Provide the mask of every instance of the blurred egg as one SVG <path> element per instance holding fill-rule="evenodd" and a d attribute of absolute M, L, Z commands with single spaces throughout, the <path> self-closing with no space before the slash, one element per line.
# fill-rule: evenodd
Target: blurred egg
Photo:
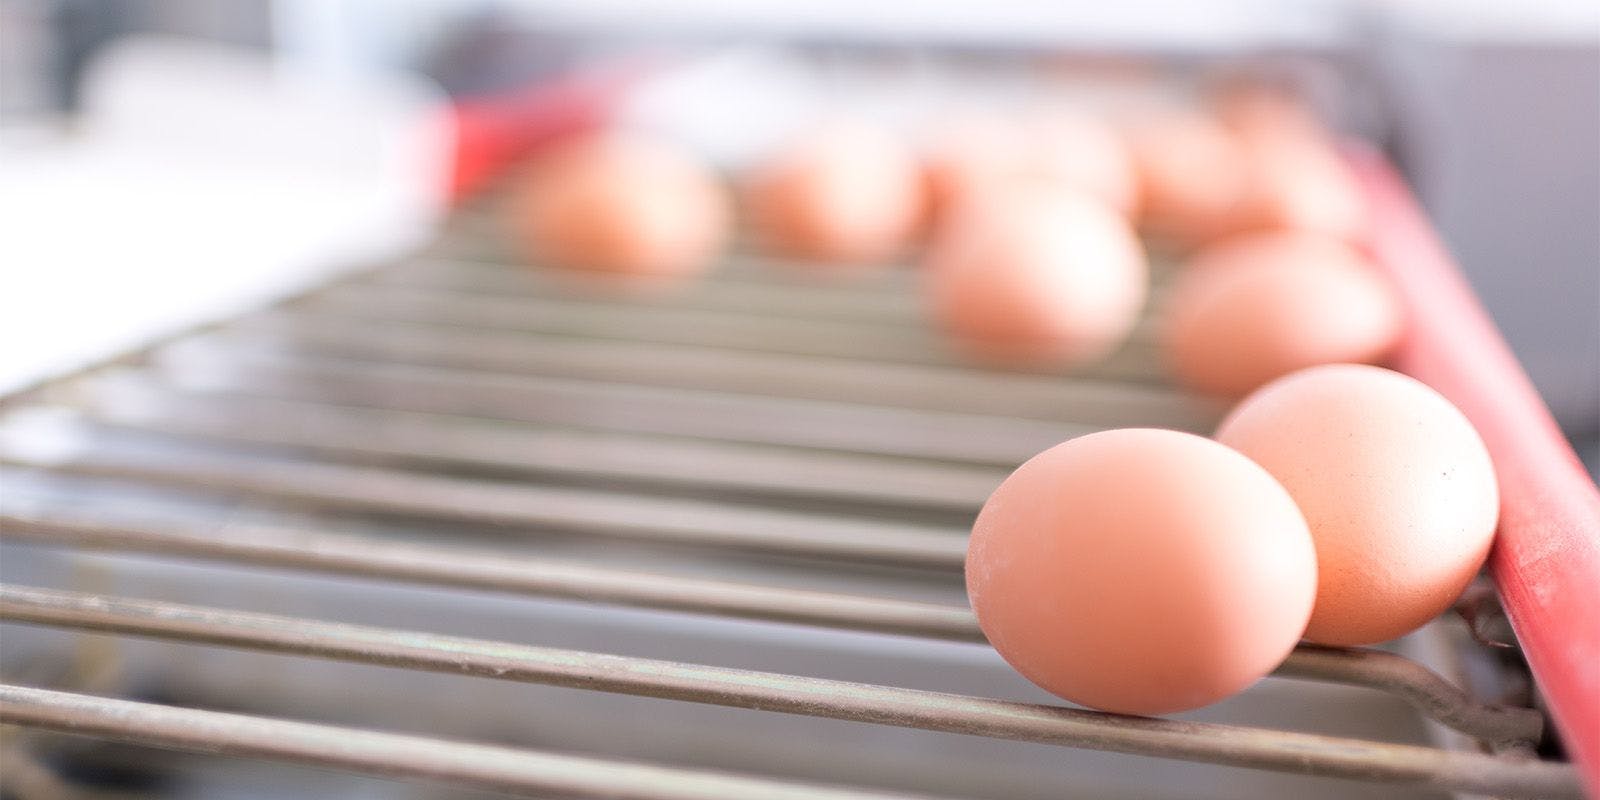
<path fill-rule="evenodd" d="M 1021 119 L 978 117 L 950 123 L 931 145 L 927 155 L 928 182 L 936 210 L 954 208 L 966 197 L 974 196 L 1015 181 L 1036 181 L 1061 184 L 1092 195 L 1127 214 L 1138 204 L 1138 181 L 1131 153 L 1114 128 L 1092 117 L 1061 113 Z"/>
<path fill-rule="evenodd" d="M 790 145 L 770 162 L 754 171 L 745 187 L 746 205 L 758 234 L 776 251 L 815 262 L 868 263 L 889 261 L 905 252 L 924 219 L 926 189 L 921 164 L 909 148 L 887 132 L 863 125 L 838 125 L 814 132 L 803 140 Z"/>
<path fill-rule="evenodd" d="M 1121 714 L 1163 714 L 1201 707 L 1241 691 L 1276 667 L 1298 642 L 1311 611 L 1318 570 L 1307 526 L 1287 492 L 1267 472 L 1237 452 L 1199 436 L 1167 430 L 1125 429 L 1090 434 L 1058 445 L 1023 463 L 988 499 L 974 525 L 966 561 L 967 592 L 984 634 L 1014 668 L 1038 685 L 1072 702 Z"/>
<path fill-rule="evenodd" d="M 1147 292 L 1147 265 L 1141 245 L 1124 217 L 1095 199 L 1056 186 L 1016 185 L 955 208 L 928 248 L 924 292 L 931 311 L 967 353 L 987 361 L 1002 363 L 1078 363 L 1103 355 L 1122 341 L 1133 327 Z"/>
<path fill-rule="evenodd" d="M 1320 125 L 1315 115 L 1304 99 L 1291 89 L 1263 84 L 1257 81 L 1234 81 L 1210 92 L 1209 107 L 1216 117 L 1233 130 L 1244 133 L 1259 131 L 1281 131 L 1293 129 L 1308 132 L 1316 131 Z"/>
<path fill-rule="evenodd" d="M 651 279 L 670 279 L 696 273 L 708 267 L 727 241 L 731 225 L 731 205 L 714 172 L 688 155 L 657 142 L 619 135 L 605 135 L 565 144 L 537 162 L 524 179 L 511 205 L 511 228 L 518 244 L 532 262 L 568 269 Z"/>
<path fill-rule="evenodd" d="M 1356 176 L 1330 140 L 1312 131 L 1288 127 L 1261 131 L 1244 136 L 1252 165 L 1252 195 L 1244 227 L 1256 229 L 1295 229 L 1315 231 L 1353 239 L 1361 236 L 1368 224 L 1366 200 Z"/>
<path fill-rule="evenodd" d="M 1240 236 L 1200 252 L 1165 297 L 1161 318 L 1164 355 L 1176 379 L 1192 389 L 1221 396 L 1240 396 L 1273 379 L 1305 367 L 1342 362 L 1372 363 L 1382 360 L 1395 346 L 1403 330 L 1403 311 L 1391 288 L 1356 250 L 1339 240 L 1309 233 L 1276 233 Z"/>
<path fill-rule="evenodd" d="M 1220 121 L 1200 113 L 1174 113 L 1136 123 L 1130 130 L 1129 141 L 1137 164 L 1142 190 L 1144 224 L 1154 232 L 1184 243 L 1196 243 L 1222 236 L 1238 227 L 1251 193 L 1250 162 L 1243 142 Z"/>
<path fill-rule="evenodd" d="M 1494 469 L 1484 445 L 1468 420 L 1445 398 L 1424 384 L 1400 373 L 1364 365 L 1331 365 L 1300 371 L 1267 385 L 1240 403 L 1220 426 L 1215 438 L 1252 458 L 1280 481 L 1298 504 L 1310 528 L 1319 563 L 1319 587 L 1306 638 L 1323 644 L 1349 646 L 1379 643 L 1412 631 L 1446 610 L 1479 571 L 1491 544 L 1499 509 Z"/>

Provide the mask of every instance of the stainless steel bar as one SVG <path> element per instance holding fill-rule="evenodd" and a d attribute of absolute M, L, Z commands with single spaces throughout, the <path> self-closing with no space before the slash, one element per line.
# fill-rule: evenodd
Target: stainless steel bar
<path fill-rule="evenodd" d="M 411 411 L 465 415 L 513 421 L 899 457 L 1012 467 L 1060 441 L 1095 430 L 1098 426 L 755 397 L 738 397 L 701 392 L 326 359 L 274 357 L 212 350 L 208 357 L 222 373 L 190 382 L 182 365 L 168 365 L 168 372 L 179 385 L 199 383 L 266 396 Z"/>
<path fill-rule="evenodd" d="M 1357 648 L 1332 648 L 1301 644 L 1274 674 L 1283 677 L 1344 681 L 1359 675 L 1359 683 L 1400 696 L 1434 720 L 1493 744 L 1502 746 L 1512 743 L 1537 743 L 1542 739 L 1545 727 L 1543 714 L 1534 709 L 1476 703 L 1469 695 L 1424 666 L 1401 656 L 1383 651 Z"/>
<path fill-rule="evenodd" d="M 372 285 L 349 284 L 330 287 L 295 305 L 301 309 L 362 319 L 404 320 L 507 330 L 523 330 L 570 335 L 729 347 L 765 351 L 927 363 L 949 362 L 932 330 L 860 321 L 829 323 L 735 312 L 720 313 L 661 306 L 629 306 L 616 303 L 547 297 L 505 299 Z"/>
<path fill-rule="evenodd" d="M 914 291 L 871 292 L 878 276 L 841 283 L 802 280 L 803 275 L 783 282 L 700 281 L 667 295 L 632 293 L 626 281 L 610 287 L 602 277 L 586 277 L 581 285 L 546 271 L 479 262 L 414 259 L 361 277 L 359 281 L 411 289 L 449 290 L 506 296 L 591 292 L 598 288 L 621 304 L 666 302 L 707 309 L 752 310 L 814 319 L 882 321 L 922 319 L 922 308 Z"/>
<path fill-rule="evenodd" d="M 299 569 L 333 574 L 638 607 L 967 642 L 986 642 L 970 610 L 963 607 L 650 573 L 483 551 L 386 542 L 367 537 L 323 533 L 297 528 L 233 523 L 217 526 L 111 524 L 88 518 L 76 519 L 54 513 L 47 515 L 0 513 L 0 539 L 200 559 L 242 565 Z"/>
<path fill-rule="evenodd" d="M 120 391 L 95 401 L 86 414 L 99 425 L 183 437 L 304 449 L 339 457 L 378 457 L 410 462 L 628 480 L 655 485 L 681 485 L 780 496 L 863 502 L 974 512 L 1006 474 L 1002 469 L 847 454 L 783 450 L 720 443 L 666 440 L 646 436 L 497 423 L 465 417 L 448 417 L 236 396 L 221 397 L 162 389 L 150 380 L 131 387 L 122 375 L 121 389 L 138 389 L 137 400 Z"/>
<path fill-rule="evenodd" d="M 0 722 L 202 754 L 264 759 L 353 771 L 383 777 L 443 783 L 525 796 L 639 800 L 747 800 L 758 797 L 779 800 L 889 800 L 903 795 L 768 780 L 717 773 L 437 739 L 136 702 L 11 685 L 0 685 Z"/>
<path fill-rule="evenodd" d="M 751 552 L 887 564 L 953 571 L 960 570 L 965 556 L 966 530 L 727 506 L 714 503 L 431 476 L 404 472 L 313 463 L 192 457 L 176 463 L 85 454 L 75 459 L 53 462 L 0 456 L 0 462 L 86 477 L 136 481 L 149 485 L 240 494 L 329 508 L 384 513 L 401 513 L 501 526 L 509 532 L 545 532 L 612 537 L 647 542 L 715 548 L 736 548 Z"/>
<path fill-rule="evenodd" d="M 368 284 L 352 284 L 329 288 L 297 304 L 295 308 L 319 314 L 367 320 L 400 321 L 479 328 L 727 348 L 752 351 L 934 365 L 953 365 L 962 363 L 932 326 L 917 327 L 849 321 L 820 322 L 813 320 L 654 306 L 637 306 L 546 297 L 512 299 L 412 290 Z M 1147 354 L 1154 345 L 1154 322 L 1147 319 L 1131 333 L 1129 348 L 1143 348 Z"/>
<path fill-rule="evenodd" d="M 71 627 L 406 668 L 914 728 L 1131 753 L 1313 775 L 1416 784 L 1511 797 L 1580 798 L 1575 770 L 1568 764 L 1500 758 L 1491 755 L 1245 727 L 1118 716 L 1089 711 L 873 685 L 480 640 L 33 588 L 0 586 L 0 618 L 27 623 Z"/>
<path fill-rule="evenodd" d="M 430 584 L 737 617 L 968 642 L 986 642 L 969 608 L 670 576 L 443 548 L 401 544 L 282 528 L 231 524 L 225 529 L 182 530 L 168 523 L 159 528 L 67 519 L 55 513 L 47 517 L 0 515 L 0 537 L 121 551 L 133 551 L 246 564 L 294 568 L 354 576 L 405 580 Z M 1490 742 L 1539 741 L 1544 723 L 1537 710 L 1481 704 L 1425 667 L 1394 654 L 1369 650 L 1342 650 L 1301 645 L 1275 672 L 1276 676 L 1321 680 L 1369 687 L 1396 694 L 1441 723 Z"/>
<path fill-rule="evenodd" d="M 586 276 L 579 281 L 558 271 L 491 262 L 414 259 L 358 278 L 358 282 L 417 290 L 429 290 L 498 297 L 559 296 L 594 299 L 597 295 L 624 306 L 670 303 L 677 306 L 709 310 L 753 311 L 819 321 L 861 321 L 925 326 L 929 321 L 917 285 L 921 277 L 916 270 L 890 270 L 846 277 L 818 275 L 815 271 L 781 264 L 762 264 L 735 275 L 735 280 L 703 280 L 664 294 L 639 292 L 625 280 Z M 1152 302 L 1159 302 L 1170 284 L 1162 279 L 1164 264 L 1154 264 L 1157 279 L 1152 288 Z"/>
<path fill-rule="evenodd" d="M 283 344 L 311 354 L 561 378 L 592 380 L 927 410 L 1072 422 L 1088 419 L 1138 419 L 1150 425 L 1194 426 L 1198 411 L 1211 410 L 1213 421 L 1223 409 L 1189 394 L 1166 386 L 1128 381 L 1129 372 L 1149 382 L 1157 375 L 1151 364 L 1122 362 L 1109 379 L 1103 370 L 1076 376 L 1021 375 L 810 356 L 754 353 L 736 350 L 513 333 L 469 331 L 449 327 L 391 324 L 378 328 L 353 320 L 275 313 L 246 321 L 210 338 L 228 349 L 260 349 Z"/>

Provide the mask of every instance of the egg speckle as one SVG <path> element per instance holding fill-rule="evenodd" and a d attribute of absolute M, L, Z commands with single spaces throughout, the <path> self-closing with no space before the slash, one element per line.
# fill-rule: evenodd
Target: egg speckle
<path fill-rule="evenodd" d="M 1303 370 L 1268 384 L 1240 403 L 1218 429 L 1216 438 L 1256 461 L 1283 484 L 1303 512 L 1316 546 L 1320 577 L 1316 603 L 1305 638 L 1324 644 L 1350 646 L 1382 642 L 1406 634 L 1446 610 L 1478 572 L 1491 545 L 1499 511 L 1497 482 L 1487 450 L 1468 420 L 1443 396 L 1415 379 L 1382 368 L 1358 365 L 1332 365 Z"/>
<path fill-rule="evenodd" d="M 1019 467 L 991 496 L 975 522 L 966 562 L 967 590 L 982 630 L 1001 655 L 1032 682 L 1068 700 L 1102 710 L 1132 714 L 1163 714 L 1204 706 L 1242 690 L 1274 668 L 1298 642 L 1312 607 L 1317 568 L 1307 526 L 1287 492 L 1264 470 L 1236 452 L 1199 436 L 1167 430 L 1127 429 L 1089 434 L 1049 449 Z"/>
<path fill-rule="evenodd" d="M 1148 269 L 1142 248 L 1126 219 L 1095 199 L 1051 185 L 1019 185 L 958 207 L 929 247 L 924 292 L 932 312 L 966 353 L 994 363 L 1078 363 L 1103 355 L 1123 340 L 1135 323 L 1147 291 Z"/>

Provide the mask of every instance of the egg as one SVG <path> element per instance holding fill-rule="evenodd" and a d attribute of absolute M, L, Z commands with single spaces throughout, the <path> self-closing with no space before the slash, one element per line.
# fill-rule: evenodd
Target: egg
<path fill-rule="evenodd" d="M 1239 397 L 1277 377 L 1307 367 L 1338 362 L 1379 363 L 1396 346 L 1405 326 L 1402 308 L 1391 287 L 1360 253 L 1339 239 L 1299 231 L 1239 236 L 1197 254 L 1164 299 L 1160 336 L 1165 359 L 1176 380 L 1194 390 L 1220 396 Z"/>
<path fill-rule="evenodd" d="M 1244 139 L 1251 161 L 1252 190 L 1242 227 L 1248 229 L 1301 229 L 1354 239 L 1361 237 L 1369 224 L 1366 198 L 1354 173 L 1330 140 L 1314 131 L 1295 126 L 1264 129 L 1247 134 Z"/>
<path fill-rule="evenodd" d="M 966 199 L 1018 181 L 1058 183 L 1096 197 L 1126 214 L 1138 204 L 1138 180 L 1131 152 L 1113 127 L 1095 118 L 1065 112 L 1014 119 L 999 116 L 969 118 L 948 124 L 930 147 L 927 157 L 928 183 L 936 210 L 953 208 Z"/>
<path fill-rule="evenodd" d="M 1182 244 L 1193 244 L 1216 238 L 1239 228 L 1251 197 L 1250 160 L 1242 139 L 1218 120 L 1199 112 L 1174 113 L 1139 121 L 1131 126 L 1128 138 L 1138 171 L 1143 202 L 1143 222 L 1151 231 Z"/>
<path fill-rule="evenodd" d="M 752 222 L 765 244 L 779 252 L 815 263 L 879 263 L 892 260 L 907 250 L 923 221 L 927 198 L 922 166 L 909 147 L 886 132 L 866 125 L 837 125 L 817 131 L 784 149 L 771 162 L 755 170 L 745 185 L 744 199 Z"/>
<path fill-rule="evenodd" d="M 1215 116 L 1232 129 L 1242 132 L 1295 129 L 1314 132 L 1319 126 L 1316 116 L 1303 99 L 1291 89 L 1267 85 L 1253 81 L 1239 81 L 1219 87 L 1210 93 L 1209 106 Z"/>
<path fill-rule="evenodd" d="M 1204 706 L 1241 691 L 1276 667 L 1297 643 L 1311 613 L 1317 578 L 1315 555 L 1305 521 L 1287 492 L 1265 470 L 1238 453 L 1203 437 L 1169 430 L 1125 429 L 1094 433 L 1059 444 L 1024 463 L 995 490 L 976 518 L 965 563 L 967 590 L 981 629 L 999 653 L 1026 678 L 1064 699 L 1101 710 L 1129 714 L 1165 714 Z"/>
<path fill-rule="evenodd" d="M 1215 438 L 1259 463 L 1287 489 L 1306 518 L 1317 551 L 1319 578 L 1316 601 L 1305 636 L 1309 641 L 1350 647 L 1382 642 L 1416 629 L 1449 608 L 1481 568 L 1492 542 L 1499 508 L 1496 478 L 1488 452 L 1472 425 L 1447 399 L 1423 383 L 1394 371 L 1363 365 L 1329 365 L 1304 370 L 1274 381 L 1242 401 L 1221 424 Z"/>
<path fill-rule="evenodd" d="M 1148 271 L 1144 252 L 1130 225 L 1120 214 L 1094 199 L 1056 186 L 1018 185 L 957 208 L 930 245 L 926 258 L 924 295 L 931 312 L 965 352 L 981 360 L 1002 364 L 1076 364 L 1099 357 L 1118 345 L 1132 329 L 1147 292 Z"/>
<path fill-rule="evenodd" d="M 661 142 L 610 133 L 562 145 L 533 165 L 510 203 L 510 225 L 515 242 L 531 261 L 560 268 L 654 280 L 681 278 L 704 270 L 722 249 L 731 231 L 731 204 L 717 176 L 705 165 Z"/>

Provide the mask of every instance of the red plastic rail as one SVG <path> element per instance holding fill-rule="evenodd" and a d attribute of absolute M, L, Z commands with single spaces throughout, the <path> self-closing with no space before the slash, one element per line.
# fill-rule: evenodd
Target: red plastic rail
<path fill-rule="evenodd" d="M 1454 402 L 1477 427 L 1495 462 L 1502 501 L 1500 523 L 1489 566 L 1526 658 L 1591 796 L 1600 795 L 1600 492 L 1557 427 L 1541 399 L 1443 246 L 1402 178 L 1380 155 L 1358 150 L 1351 158 L 1373 202 L 1372 252 L 1397 286 L 1409 313 L 1410 328 L 1394 366 L 1436 388 Z"/>

